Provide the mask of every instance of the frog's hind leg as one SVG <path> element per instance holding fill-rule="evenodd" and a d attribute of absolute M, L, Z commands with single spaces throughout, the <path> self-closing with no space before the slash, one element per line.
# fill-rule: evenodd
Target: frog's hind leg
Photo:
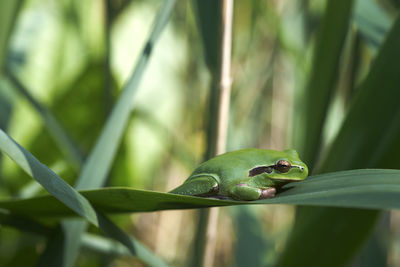
<path fill-rule="evenodd" d="M 211 196 L 216 196 L 219 191 L 219 186 L 217 180 L 213 176 L 204 174 L 206 175 L 199 175 L 192 177 L 186 181 L 180 186 L 176 188 L 169 192 L 170 193 L 185 195 L 200 196 L 204 197 Z"/>
<path fill-rule="evenodd" d="M 230 194 L 232 198 L 239 200 L 249 200 L 247 201 L 253 200 L 269 198 L 271 198 L 275 196 L 276 190 L 274 187 L 262 188 L 252 187 L 245 183 L 240 183 L 235 186 L 230 190 Z"/>

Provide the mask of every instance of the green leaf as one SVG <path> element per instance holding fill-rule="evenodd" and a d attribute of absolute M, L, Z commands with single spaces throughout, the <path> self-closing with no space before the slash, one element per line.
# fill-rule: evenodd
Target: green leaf
<path fill-rule="evenodd" d="M 400 76 L 398 72 L 398 63 L 400 59 L 400 18 L 399 15 L 371 67 L 368 75 L 358 90 L 345 121 L 324 162 L 319 170 L 322 172 L 356 168 L 400 168 L 397 158 L 400 147 L 400 108 L 398 101 L 400 94 Z M 360 210 L 329 209 L 304 207 L 297 210 L 296 221 L 292 234 L 288 241 L 287 246 L 280 258 L 279 266 L 305 265 L 310 266 L 341 266 L 347 263 L 369 235 L 380 213 Z M 384 181 L 381 176 L 376 176 L 377 189 Z M 376 195 L 370 198 L 370 202 L 380 202 Z M 379 197 L 393 197 L 389 191 Z M 390 201 L 399 201 L 395 197 Z M 299 240 L 305 240 L 300 245 Z M 313 246 L 313 250 L 308 249 Z"/>
<path fill-rule="evenodd" d="M 327 2 L 325 14 L 318 32 L 315 49 L 313 57 L 313 66 L 305 97 L 306 120 L 304 129 L 307 131 L 303 139 L 301 154 L 306 164 L 313 170 L 314 164 L 318 154 L 322 136 L 322 130 L 333 91 L 335 87 L 335 82 L 338 73 L 340 58 L 350 19 L 353 1 L 336 1 L 332 0 Z"/>
<path fill-rule="evenodd" d="M 400 198 L 400 170 L 366 169 L 329 173 L 309 177 L 303 181 L 286 185 L 281 192 L 275 198 L 256 201 L 237 201 L 228 199 L 224 200 L 197 197 L 119 187 L 113 187 L 83 191 L 80 191 L 92 204 L 96 209 L 102 212 L 112 214 L 116 213 L 143 212 L 178 209 L 201 208 L 215 206 L 224 206 L 250 204 L 285 204 L 363 208 L 372 209 L 400 209 L 400 202 L 396 200 Z M 52 196 L 48 195 L 33 198 L 17 200 L 5 200 L 0 202 L 0 207 L 10 213 L 32 217 L 53 217 L 74 216 L 73 212 Z"/>
<path fill-rule="evenodd" d="M 341 129 L 320 169 L 325 172 L 330 171 L 359 168 L 372 168 L 376 167 L 385 168 L 399 168 L 400 166 L 396 158 L 400 144 L 399 138 L 400 134 L 400 108 L 398 99 L 400 98 L 400 76 L 398 70 L 398 63 L 400 60 L 400 15 L 396 21 L 386 41 L 382 46 L 380 51 L 373 64 L 368 75 L 359 88 L 346 118 Z"/>
<path fill-rule="evenodd" d="M 51 194 L 75 212 L 97 226 L 98 224 L 96 215 L 94 210 L 88 201 L 84 197 L 47 167 L 38 160 L 30 153 L 17 143 L 2 130 L 0 128 L 0 150 L 8 155 L 13 160 L 28 174 L 36 180 Z"/>
<path fill-rule="evenodd" d="M 220 71 L 219 68 L 221 59 L 221 55 L 222 25 L 222 1 L 206 0 L 197 0 L 193 1 L 194 6 L 195 6 L 197 22 L 200 33 L 203 43 L 205 60 L 208 68 L 214 75 Z"/>

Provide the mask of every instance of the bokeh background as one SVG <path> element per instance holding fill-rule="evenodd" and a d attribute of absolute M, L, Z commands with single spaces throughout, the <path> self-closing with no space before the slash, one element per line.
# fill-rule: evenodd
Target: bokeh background
<path fill-rule="evenodd" d="M 2 47 L 2 60 L 18 81 L 0 78 L 0 127 L 64 179 L 72 184 L 77 176 L 81 162 L 93 146 L 114 103 L 136 63 L 162 1 L 156 0 L 85 0 L 26 0 L 2 2 L 0 32 L 8 41 Z M 170 21 L 156 45 L 134 101 L 134 108 L 111 172 L 107 181 L 107 186 L 125 186 L 166 192 L 180 184 L 202 160 L 205 152 L 207 101 L 211 78 L 204 59 L 204 51 L 196 17 L 196 9 L 191 1 L 178 1 Z M 232 63 L 232 91 L 227 151 L 249 147 L 275 149 L 293 148 L 301 150 L 298 133 L 304 133 L 301 110 L 304 103 L 304 91 L 309 78 L 316 33 L 327 1 L 302 0 L 292 1 L 252 1 L 235 1 L 234 12 Z M 294 207 L 285 205 L 221 208 L 218 226 L 215 266 L 271 266 L 283 249 L 294 219 Z M 351 25 L 344 45 L 343 62 L 352 57 L 353 64 L 342 63 L 335 95 L 328 113 L 327 123 L 323 130 L 324 146 L 328 147 L 340 127 L 352 90 L 364 78 L 375 55 L 391 26 L 399 7 L 399 1 L 357 0 L 354 4 Z M 197 226 L 197 211 L 173 211 L 113 216 L 114 220 L 127 232 L 134 236 L 162 258 L 176 266 L 185 266 L 191 257 L 191 249 Z M 11 228 L 0 228 L 0 266 L 10 266 L 18 261 L 33 265 L 45 247 L 44 238 L 20 232 Z M 28 197 L 43 193 L 43 189 L 7 157 L 0 155 L 0 197 L 4 199 L 12 197 Z M 371 243 L 388 266 L 400 266 L 400 212 L 391 210 L 380 219 L 377 226 L 388 230 L 373 236 L 376 242 Z M 76 266 L 130 266 L 141 263 L 129 257 L 110 258 L 88 250 L 82 250 Z M 77 149 L 75 158 L 57 142 L 57 131 L 45 125 L 40 109 L 44 109 L 56 119 Z M 363 248 L 352 265 L 362 267 Z"/>

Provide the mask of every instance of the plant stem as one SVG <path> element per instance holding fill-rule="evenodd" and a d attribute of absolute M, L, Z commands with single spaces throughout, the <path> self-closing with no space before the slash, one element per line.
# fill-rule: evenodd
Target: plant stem
<path fill-rule="evenodd" d="M 219 82 L 215 89 L 219 93 L 210 95 L 216 97 L 217 107 L 217 119 L 214 121 L 216 125 L 210 125 L 210 127 L 217 129 L 215 136 L 215 148 L 210 151 L 215 151 L 215 155 L 209 155 L 210 157 L 224 153 L 226 149 L 229 114 L 229 109 L 231 89 L 231 77 L 230 73 L 231 61 L 232 26 L 233 14 L 233 0 L 223 0 L 222 13 L 222 30 L 221 61 Z M 217 225 L 219 212 L 219 208 L 212 208 L 208 210 L 206 235 L 204 245 L 205 243 L 202 265 L 205 267 L 213 266 L 214 257 L 215 253 L 216 241 Z M 213 99 L 210 100 L 214 103 Z"/>

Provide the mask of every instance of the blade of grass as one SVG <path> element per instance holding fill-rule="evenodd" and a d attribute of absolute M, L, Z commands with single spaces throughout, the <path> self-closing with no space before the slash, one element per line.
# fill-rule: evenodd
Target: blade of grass
<path fill-rule="evenodd" d="M 361 168 L 370 167 L 397 168 L 400 166 L 397 162 L 396 157 L 392 158 L 393 153 L 400 145 L 398 138 L 400 134 L 400 109 L 397 101 L 400 96 L 400 91 L 398 90 L 400 83 L 400 75 L 398 75 L 398 63 L 400 59 L 400 37 L 400 15 L 396 21 L 386 41 L 382 46 L 379 54 L 376 58 L 372 66 L 368 75 L 359 88 L 341 130 L 332 145 L 328 155 L 321 166 L 320 170 L 327 171 L 334 171 L 340 169 Z"/>
<path fill-rule="evenodd" d="M 9 156 L 14 161 L 28 174 L 41 184 L 46 190 L 78 214 L 96 226 L 98 225 L 97 218 L 94 210 L 88 201 L 83 196 L 46 166 L 44 165 L 31 154 L 0 129 L 0 150 Z"/>
<path fill-rule="evenodd" d="M 398 16 L 390 32 L 376 57 L 367 77 L 358 90 L 344 123 L 319 171 L 330 171 L 357 168 L 375 167 L 384 168 L 400 168 L 398 161 L 398 151 L 400 147 L 400 108 L 398 104 L 400 79 L 398 72 L 398 63 L 400 59 L 400 38 L 400 17 Z M 305 265 L 310 266 L 338 266 L 345 265 L 354 255 L 369 235 L 379 213 L 356 210 L 352 213 L 342 209 L 309 208 L 305 207 L 297 210 L 295 226 L 285 249 L 280 258 L 279 266 Z M 391 198 L 395 202 L 397 197 L 388 192 L 379 196 L 375 195 L 370 201 L 375 203 L 380 201 L 377 197 Z M 375 190 L 381 187 L 382 177 L 377 176 Z M 301 244 L 297 240 L 305 240 Z M 312 251 L 307 249 L 313 247 Z M 313 217 L 312 214 L 319 214 Z"/>
<path fill-rule="evenodd" d="M 114 187 L 80 191 L 92 204 L 96 209 L 107 214 L 112 214 L 134 212 L 145 212 L 176 209 L 184 209 L 201 208 L 215 206 L 222 206 L 250 204 L 287 204 L 340 207 L 374 209 L 400 209 L 400 170 L 378 169 L 363 169 L 328 173 L 309 177 L 303 181 L 286 185 L 281 192 L 275 198 L 256 201 L 237 201 L 228 199 L 224 200 L 197 197 L 119 187 Z M 0 201 L 0 208 L 5 210 L 11 214 L 22 215 L 29 217 L 53 217 L 76 216 L 72 211 L 52 196 L 48 195 L 33 198 L 17 200 L 6 200 Z"/>
<path fill-rule="evenodd" d="M 148 63 L 153 48 L 168 21 L 174 6 L 175 0 L 165 0 L 156 17 L 156 19 L 149 37 L 146 43 L 133 72 L 126 84 L 122 93 L 108 118 L 106 123 L 99 138 L 85 163 L 79 176 L 75 187 L 78 189 L 85 189 L 99 187 L 103 185 L 108 174 L 129 118 L 132 108 L 133 99 L 139 86 L 139 83 Z M 80 239 L 87 226 L 87 222 L 77 221 L 67 221 L 62 223 L 65 229 L 66 244 L 64 248 L 61 244 L 59 248 L 61 250 L 65 249 L 63 253 L 64 257 L 64 266 L 72 266 L 78 254 L 80 245 Z M 117 240 L 121 240 L 121 236 L 111 236 Z"/>
<path fill-rule="evenodd" d="M 83 163 L 83 156 L 76 145 L 74 143 L 57 120 L 49 110 L 35 99 L 29 92 L 19 79 L 14 74 L 12 70 L 8 66 L 5 70 L 6 75 L 15 88 L 34 108 L 41 116 L 46 127 L 60 148 L 65 154 L 68 158 L 75 166 L 80 167 Z"/>
<path fill-rule="evenodd" d="M 348 29 L 352 9 L 353 1 L 341 1 L 329 0 L 327 4 L 325 12 L 318 34 L 313 59 L 312 71 L 305 95 L 305 110 L 306 120 L 305 125 L 306 133 L 303 139 L 301 154 L 307 165 L 312 169 L 319 153 L 323 126 L 331 97 L 334 89 L 339 67 L 340 57 Z"/>
<path fill-rule="evenodd" d="M 94 251 L 99 252 L 103 255 L 130 256 L 132 256 L 128 249 L 124 246 L 110 239 L 95 235 L 86 233 L 82 239 L 82 243 L 83 247 Z M 147 260 L 143 262 L 150 266 L 161 267 L 168 266 L 167 264 L 156 257 L 153 254 L 149 249 L 133 239 L 130 239 L 135 249 L 138 258 Z"/>
<path fill-rule="evenodd" d="M 76 188 L 80 189 L 84 189 L 102 186 L 106 178 L 114 158 L 133 106 L 133 101 L 137 91 L 141 79 L 146 68 L 152 51 L 154 46 L 166 24 L 172 11 L 175 1 L 173 0 L 165 0 L 163 5 L 160 9 L 151 33 L 148 39 L 132 74 L 124 87 L 124 89 L 111 113 L 95 146 L 84 165 L 81 173 L 76 184 Z"/>

